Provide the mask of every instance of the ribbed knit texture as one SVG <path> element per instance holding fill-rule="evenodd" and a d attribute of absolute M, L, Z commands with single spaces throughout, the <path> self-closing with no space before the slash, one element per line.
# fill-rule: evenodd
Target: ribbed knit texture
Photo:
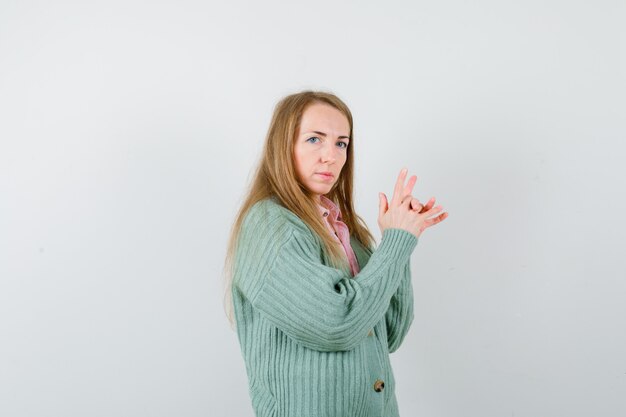
<path fill-rule="evenodd" d="M 351 243 L 360 265 L 360 272 L 354 277 L 347 271 L 330 267 L 319 242 L 308 227 L 295 215 L 270 198 L 254 204 L 244 219 L 236 251 L 232 294 L 239 341 L 246 366 L 252 405 L 257 417 L 395 417 L 399 415 L 395 392 L 395 381 L 388 355 L 399 348 L 413 320 L 413 294 L 410 269 L 410 256 L 419 241 L 414 235 L 402 229 L 386 229 L 374 253 L 352 237 Z M 384 381 L 384 388 L 378 393 L 374 387 L 377 380 Z"/>

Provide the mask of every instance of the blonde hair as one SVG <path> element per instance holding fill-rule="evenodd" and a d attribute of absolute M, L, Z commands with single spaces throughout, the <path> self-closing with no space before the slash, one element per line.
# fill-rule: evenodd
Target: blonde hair
<path fill-rule="evenodd" d="M 337 182 L 326 196 L 338 206 L 342 214 L 342 221 L 347 225 L 351 235 L 364 245 L 372 249 L 374 238 L 361 217 L 356 214 L 353 204 L 354 146 L 352 114 L 346 104 L 332 93 L 307 90 L 284 97 L 276 104 L 266 137 L 261 157 L 253 178 L 231 228 L 224 267 L 226 315 L 233 329 L 236 324 L 234 318 L 232 291 L 234 256 L 242 223 L 248 210 L 256 203 L 272 196 L 283 206 L 295 214 L 314 231 L 321 241 L 332 266 L 341 268 L 347 264 L 342 248 L 329 232 L 320 213 L 314 196 L 297 178 L 293 155 L 294 143 L 303 113 L 308 106 L 315 103 L 327 104 L 337 109 L 346 116 L 350 127 L 350 144 L 347 150 L 347 158 Z"/>

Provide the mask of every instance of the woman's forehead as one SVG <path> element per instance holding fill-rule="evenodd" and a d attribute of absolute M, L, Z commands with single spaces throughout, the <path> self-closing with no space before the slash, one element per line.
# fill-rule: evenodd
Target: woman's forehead
<path fill-rule="evenodd" d="M 303 114 L 300 125 L 300 130 L 302 133 L 311 132 L 316 132 L 326 134 L 330 133 L 335 135 L 348 137 L 349 133 L 349 122 L 345 115 L 337 109 L 329 105 L 321 104 L 315 104 L 308 107 Z"/>

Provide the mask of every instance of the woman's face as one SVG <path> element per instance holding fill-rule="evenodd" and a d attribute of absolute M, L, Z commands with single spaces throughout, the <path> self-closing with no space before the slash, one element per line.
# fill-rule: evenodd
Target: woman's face
<path fill-rule="evenodd" d="M 347 149 L 349 145 L 349 138 L 350 128 L 348 120 L 339 110 L 325 103 L 313 103 L 306 108 L 302 116 L 300 125 L 296 133 L 294 148 L 294 161 L 298 178 L 303 185 L 318 197 L 328 193 L 337 181 L 347 158 Z"/>

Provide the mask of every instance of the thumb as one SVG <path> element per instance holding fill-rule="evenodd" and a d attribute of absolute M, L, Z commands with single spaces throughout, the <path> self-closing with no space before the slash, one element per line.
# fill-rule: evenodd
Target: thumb
<path fill-rule="evenodd" d="M 386 212 L 388 208 L 388 205 L 386 195 L 380 191 L 379 196 L 379 217 L 382 217 Z"/>

